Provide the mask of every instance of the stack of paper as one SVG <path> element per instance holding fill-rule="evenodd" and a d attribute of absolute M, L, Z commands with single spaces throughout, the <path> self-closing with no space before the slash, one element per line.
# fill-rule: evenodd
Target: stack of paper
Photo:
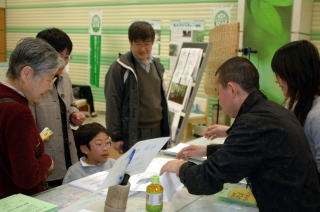
<path fill-rule="evenodd" d="M 180 143 L 177 145 L 171 148 L 167 149 L 163 151 L 164 154 L 173 155 L 175 156 L 178 153 L 184 148 L 188 146 L 193 144 L 194 145 L 199 145 L 204 146 L 212 144 L 223 144 L 225 139 L 226 138 L 218 138 L 211 140 L 209 140 L 203 137 L 196 139 L 187 143 Z M 203 161 L 207 159 L 207 157 L 201 157 L 199 158 L 192 158 L 192 159 L 200 161 Z"/>
<path fill-rule="evenodd" d="M 101 186 L 104 182 L 109 173 L 108 171 L 103 171 L 96 173 L 80 179 L 70 182 L 69 185 L 87 191 L 94 193 L 95 192 L 99 192 L 99 194 L 104 195 L 106 195 L 108 191 L 108 188 L 102 189 L 101 190 Z M 137 192 L 133 191 L 131 193 L 131 188 L 130 190 L 129 197 Z"/>
<path fill-rule="evenodd" d="M 17 194 L 5 198 L 0 200 L 0 211 L 3 212 L 12 212 L 10 211 L 19 212 L 24 212 L 28 211 L 37 212 L 54 212 L 58 211 L 58 206 L 32 197 L 21 194 Z"/>
<path fill-rule="evenodd" d="M 98 191 L 107 176 L 108 176 L 109 172 L 107 171 L 103 171 L 90 175 L 86 177 L 81 178 L 77 180 L 70 182 L 69 185 L 91 192 L 95 192 Z"/>

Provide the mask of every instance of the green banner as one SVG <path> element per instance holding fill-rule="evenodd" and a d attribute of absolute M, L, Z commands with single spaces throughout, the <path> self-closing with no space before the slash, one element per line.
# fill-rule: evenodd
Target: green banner
<path fill-rule="evenodd" d="M 101 49 L 101 35 L 90 35 L 90 84 L 99 87 L 100 71 L 100 67 Z"/>
<path fill-rule="evenodd" d="M 275 82 L 275 74 L 272 72 L 271 63 L 272 58 L 276 50 L 286 43 L 290 41 L 291 20 L 292 14 L 292 8 L 293 0 L 281 0 L 283 1 L 273 0 L 264 1 L 258 0 L 247 0 L 245 7 L 244 33 L 243 47 L 249 47 L 259 52 L 256 54 L 249 54 L 248 58 L 255 64 L 259 71 L 260 77 L 260 88 L 268 97 L 270 99 L 279 103 L 283 103 L 284 98 L 281 89 Z"/>
<path fill-rule="evenodd" d="M 101 42 L 102 22 L 102 11 L 92 11 L 94 12 L 90 12 L 90 24 L 89 28 L 90 36 L 90 84 L 99 87 L 100 72 L 101 56 Z"/>

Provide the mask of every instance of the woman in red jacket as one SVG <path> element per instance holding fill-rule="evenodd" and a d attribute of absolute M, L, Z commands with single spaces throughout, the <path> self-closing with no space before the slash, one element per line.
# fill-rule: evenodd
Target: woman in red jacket
<path fill-rule="evenodd" d="M 44 145 L 42 140 L 36 127 L 34 119 L 28 105 L 38 103 L 52 87 L 54 75 L 63 64 L 62 59 L 56 51 L 48 44 L 40 39 L 32 38 L 27 38 L 20 41 L 11 55 L 6 80 L 0 83 L 0 199 L 10 195 L 18 193 L 23 193 L 29 195 L 42 191 L 42 183 L 53 168 L 53 161 L 48 155 L 44 154 Z"/>

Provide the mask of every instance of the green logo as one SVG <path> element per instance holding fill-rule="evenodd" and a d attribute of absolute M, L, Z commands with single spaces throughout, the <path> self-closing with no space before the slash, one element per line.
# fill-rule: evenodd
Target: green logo
<path fill-rule="evenodd" d="M 96 13 L 92 18 L 91 25 L 92 31 L 95 32 L 99 32 L 101 26 L 101 22 L 100 18 Z"/>
<path fill-rule="evenodd" d="M 220 26 L 218 25 L 229 23 L 229 16 L 226 11 L 222 10 L 220 11 L 216 14 L 216 15 L 214 19 L 214 26 Z"/>

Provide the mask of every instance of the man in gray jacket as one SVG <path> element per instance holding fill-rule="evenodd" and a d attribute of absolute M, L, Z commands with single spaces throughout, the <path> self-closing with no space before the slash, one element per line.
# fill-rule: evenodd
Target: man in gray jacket
<path fill-rule="evenodd" d="M 70 166 L 78 161 L 76 149 L 72 131 L 71 129 L 70 124 L 78 126 L 81 125 L 85 118 L 85 115 L 79 112 L 75 105 L 74 100 L 71 83 L 68 73 L 67 73 L 62 69 L 56 73 L 56 77 L 53 89 L 49 92 L 47 97 L 38 105 L 31 108 L 35 117 L 36 123 L 39 130 L 40 131 L 47 127 L 53 131 L 53 135 L 45 143 L 45 152 L 51 156 L 55 164 L 55 168 L 47 180 L 49 187 L 54 187 L 62 184 L 63 177 Z M 66 65 L 68 64 L 71 51 L 72 51 L 72 43 L 68 35 L 64 32 L 55 28 L 44 30 L 38 33 L 37 37 L 46 41 L 58 51 L 64 60 Z"/>
<path fill-rule="evenodd" d="M 155 38 L 155 33 L 150 23 L 139 21 L 134 23 L 129 27 L 128 34 L 131 50 L 125 54 L 120 56 L 110 67 L 105 80 L 105 95 L 107 103 L 106 116 L 107 130 L 113 141 L 113 147 L 120 153 L 127 150 L 137 142 L 141 140 L 165 136 L 169 136 L 170 132 L 169 128 L 167 103 L 163 86 L 163 77 L 164 69 L 158 58 L 151 57 L 153 43 Z"/>

